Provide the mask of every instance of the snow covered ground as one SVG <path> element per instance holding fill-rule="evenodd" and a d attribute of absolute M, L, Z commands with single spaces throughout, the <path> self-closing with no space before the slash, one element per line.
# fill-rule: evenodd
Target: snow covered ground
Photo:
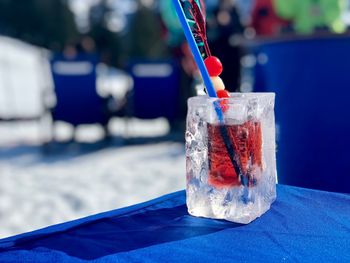
<path fill-rule="evenodd" d="M 142 137 L 159 136 L 166 134 L 169 128 L 166 121 L 160 119 L 152 121 L 133 120 L 126 130 L 125 123 L 120 119 L 114 119 L 110 124 L 110 131 L 116 137 L 108 144 L 95 141 L 103 136 L 103 131 L 99 126 L 82 127 L 77 130 L 76 137 L 79 143 L 54 144 L 50 154 L 43 154 L 40 141 L 46 137 L 47 126 L 33 122 L 8 123 L 0 122 L 0 238 L 44 227 L 50 225 L 141 202 L 184 188 L 185 184 L 185 168 L 184 145 L 170 140 L 151 140 L 152 144 Z M 46 52 L 38 48 L 13 39 L 0 37 L 0 117 L 5 118 L 42 116 L 43 111 L 42 92 L 52 86 L 50 73 L 42 67 L 48 64 Z M 122 72 L 101 65 L 98 69 L 97 89 L 101 95 L 112 94 L 117 100 L 130 86 L 130 78 Z M 60 123 L 56 126 L 58 139 L 66 140 L 70 138 L 72 129 Z M 125 135 L 126 131 L 128 136 L 136 138 L 139 145 L 124 144 L 119 135 Z"/>
<path fill-rule="evenodd" d="M 185 187 L 185 168 L 184 145 L 180 143 L 160 140 L 152 143 L 144 143 L 140 145 L 126 145 L 119 139 L 114 139 L 108 146 L 101 143 L 73 143 L 62 145 L 49 155 L 42 154 L 40 146 L 41 130 L 37 123 L 26 123 L 0 124 L 0 238 L 24 232 L 101 212 L 126 206 L 145 201 Z M 149 122 L 135 121 L 131 123 L 130 136 L 163 135 L 168 128 L 166 122 L 162 119 Z M 95 128 L 83 128 L 78 133 L 79 139 L 97 136 L 100 130 Z M 123 129 L 121 121 L 116 119 L 111 125 L 112 133 L 120 133 Z M 60 134 L 69 133 L 69 129 L 63 126 L 58 128 Z"/>

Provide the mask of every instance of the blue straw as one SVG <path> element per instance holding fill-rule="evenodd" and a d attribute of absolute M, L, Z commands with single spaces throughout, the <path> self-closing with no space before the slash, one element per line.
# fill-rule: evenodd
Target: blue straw
<path fill-rule="evenodd" d="M 181 5 L 181 0 L 172 0 L 177 14 L 183 29 L 185 35 L 190 47 L 196 63 L 199 69 L 203 79 L 208 95 L 213 98 L 217 98 L 216 92 L 209 75 L 196 42 L 189 25 L 187 22 L 187 18 Z M 215 108 L 219 120 L 222 124 L 224 121 L 224 117 L 219 102 L 214 102 Z"/>
<path fill-rule="evenodd" d="M 181 0 L 173 0 L 174 6 L 188 42 L 190 47 L 196 63 L 199 69 L 206 87 L 207 92 L 210 97 L 217 98 L 216 92 L 210 78 L 209 74 L 203 61 L 199 50 L 191 30 L 187 22 L 187 18 L 181 5 Z M 245 190 L 242 196 L 242 200 L 245 202 L 248 202 L 248 182 L 241 170 L 239 165 L 237 161 L 236 161 L 234 148 L 230 140 L 228 132 L 225 126 L 221 125 L 220 128 L 220 132 L 224 140 L 225 146 L 229 154 L 230 159 L 237 174 L 240 178 Z M 214 101 L 214 107 L 218 117 L 220 124 L 224 124 L 224 116 L 220 104 L 218 100 Z"/>

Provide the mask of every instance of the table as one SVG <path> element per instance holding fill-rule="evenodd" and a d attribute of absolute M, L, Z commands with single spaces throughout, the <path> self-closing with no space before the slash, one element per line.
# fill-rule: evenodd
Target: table
<path fill-rule="evenodd" d="M 265 215 L 248 225 L 237 224 L 225 221 L 191 217 L 187 212 L 184 191 L 173 193 L 145 203 L 96 215 L 70 222 L 53 226 L 40 230 L 0 240 L 0 262 L 83 262 L 87 260 L 94 262 L 282 262 L 350 262 L 350 195 L 326 192 L 281 185 L 277 185 L 278 196 L 276 201 Z"/>

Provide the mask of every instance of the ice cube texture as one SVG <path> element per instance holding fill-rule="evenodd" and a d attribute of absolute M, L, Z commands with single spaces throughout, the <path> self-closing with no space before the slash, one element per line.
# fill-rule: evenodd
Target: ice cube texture
<path fill-rule="evenodd" d="M 233 222 L 245 224 L 249 223 L 266 212 L 270 207 L 276 198 L 276 182 L 277 178 L 276 169 L 275 146 L 274 93 L 232 93 L 230 98 L 225 101 L 229 107 L 225 114 L 225 125 L 232 126 L 244 125 L 248 122 L 257 122 L 261 127 L 262 144 L 261 147 L 261 169 L 251 169 L 257 179 L 256 183 L 253 185 L 236 184 L 219 187 L 210 183 L 210 138 L 208 138 L 208 128 L 212 125 L 218 125 L 217 115 L 213 103 L 216 99 L 200 96 L 190 98 L 188 103 L 187 127 L 185 136 L 186 142 L 186 174 L 187 178 L 186 193 L 187 197 L 186 200 L 189 213 L 194 216 L 228 220 Z M 228 160 L 228 158 L 223 158 L 223 160 Z"/>

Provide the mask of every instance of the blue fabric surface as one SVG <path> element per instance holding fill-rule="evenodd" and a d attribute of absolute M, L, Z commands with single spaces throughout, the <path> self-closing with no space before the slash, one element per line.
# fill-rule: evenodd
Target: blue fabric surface
<path fill-rule="evenodd" d="M 244 225 L 223 221 L 192 217 L 187 213 L 184 190 L 142 204 L 97 215 L 9 238 L 0 240 L 0 262 L 83 262 L 87 261 L 98 262 L 282 262 L 350 262 L 350 195 L 325 192 L 287 186 L 278 185 L 278 196 L 270 211 L 250 224 Z"/>

